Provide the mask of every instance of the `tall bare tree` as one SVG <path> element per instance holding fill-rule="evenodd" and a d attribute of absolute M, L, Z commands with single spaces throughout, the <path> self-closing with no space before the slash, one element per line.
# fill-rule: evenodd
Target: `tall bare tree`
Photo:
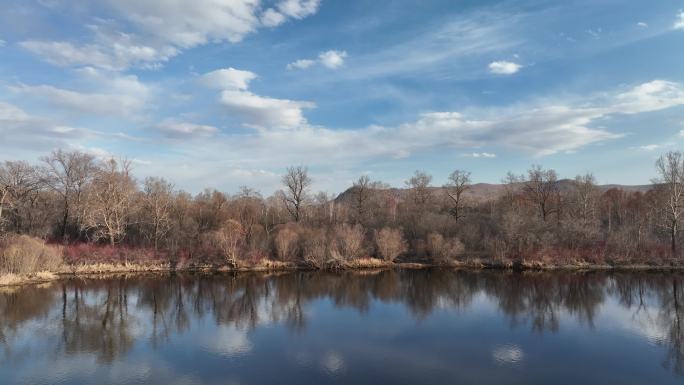
<path fill-rule="evenodd" d="M 0 231 L 3 231 L 3 208 L 6 206 L 11 209 L 15 209 L 21 206 L 24 201 L 28 199 L 29 195 L 40 188 L 40 181 L 34 167 L 23 161 L 7 161 L 0 165 Z"/>
<path fill-rule="evenodd" d="M 450 213 L 457 222 L 464 217 L 464 213 L 463 209 L 464 203 L 463 194 L 470 188 L 471 178 L 470 179 L 471 173 L 467 171 L 457 169 L 450 174 L 447 182 L 444 186 L 445 191 L 451 203 Z"/>
<path fill-rule="evenodd" d="M 84 222 L 82 226 L 85 231 L 92 233 L 96 239 L 105 239 L 112 245 L 118 243 L 125 236 L 131 215 L 130 209 L 132 205 L 136 186 L 131 174 L 131 163 L 127 160 L 118 161 L 110 158 L 96 174 L 93 181 L 92 191 L 89 195 L 88 203 Z"/>
<path fill-rule="evenodd" d="M 302 219 L 302 209 L 307 197 L 308 189 L 312 182 L 311 178 L 309 177 L 307 168 L 302 166 L 298 166 L 296 167 L 289 167 L 285 175 L 283 176 L 282 181 L 286 188 L 284 199 L 287 209 L 295 221 L 298 222 Z"/>
<path fill-rule="evenodd" d="M 151 240 L 154 246 L 155 252 L 158 250 L 160 241 L 167 235 L 171 228 L 171 212 L 173 201 L 173 185 L 162 178 L 150 177 L 145 179 L 143 188 L 142 205 L 142 219 L 147 223 L 146 232 L 147 237 Z"/>
<path fill-rule="evenodd" d="M 572 207 L 571 215 L 581 221 L 586 225 L 594 221 L 597 216 L 598 203 L 600 195 L 600 191 L 596 185 L 595 177 L 591 173 L 583 175 L 577 175 L 575 179 L 572 183 L 571 201 Z"/>
<path fill-rule="evenodd" d="M 412 177 L 407 180 L 405 184 L 409 190 L 410 197 L 414 204 L 419 208 L 424 209 L 429 202 L 432 196 L 430 189 L 430 184 L 432 180 L 432 176 L 425 172 L 416 170 Z"/>
<path fill-rule="evenodd" d="M 660 196 L 657 209 L 661 220 L 661 225 L 668 230 L 670 236 L 671 250 L 672 254 L 676 256 L 677 246 L 677 240 L 680 229 L 680 224 L 684 210 L 684 160 L 681 152 L 669 152 L 656 161 L 656 168 L 659 175 L 653 182 L 655 183 Z"/>
<path fill-rule="evenodd" d="M 523 190 L 526 196 L 537 208 L 540 216 L 545 223 L 550 214 L 556 211 L 553 206 L 554 200 L 558 198 L 559 191 L 556 172 L 552 169 L 544 169 L 538 165 L 534 165 L 528 171 L 527 177 L 523 182 Z"/>
<path fill-rule="evenodd" d="M 48 156 L 41 159 L 46 165 L 43 170 L 43 180 L 51 189 L 61 196 L 62 204 L 62 217 L 60 227 L 60 236 L 65 241 L 68 235 L 67 230 L 71 216 L 76 216 L 76 226 L 80 227 L 81 216 L 79 212 L 84 202 L 86 188 L 92 178 L 96 169 L 95 161 L 93 156 L 79 151 L 66 152 L 60 149 L 53 152 Z"/>

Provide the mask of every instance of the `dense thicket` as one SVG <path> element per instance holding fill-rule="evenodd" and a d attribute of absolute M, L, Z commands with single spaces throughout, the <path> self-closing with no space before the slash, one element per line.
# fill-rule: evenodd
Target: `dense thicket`
<path fill-rule="evenodd" d="M 129 161 L 112 159 L 103 161 L 85 153 L 57 150 L 35 164 L 7 161 L 0 165 L 0 234 L 23 234 L 74 247 L 86 245 L 141 250 L 172 262 L 182 260 L 235 264 L 267 258 L 319 266 L 339 263 L 370 256 L 388 260 L 447 262 L 454 259 L 480 259 L 484 261 L 520 261 L 559 264 L 584 263 L 672 263 L 682 255 L 680 223 L 684 214 L 684 160 L 680 152 L 667 153 L 656 162 L 654 184 L 646 192 L 598 187 L 592 175 L 581 175 L 572 180 L 560 180 L 554 170 L 533 166 L 523 175 L 508 174 L 497 194 L 491 197 L 472 194 L 470 172 L 457 170 L 449 175 L 447 184 L 438 188 L 431 185 L 433 177 L 420 170 L 408 178 L 404 189 L 394 189 L 363 176 L 347 191 L 337 198 L 311 191 L 312 181 L 304 167 L 290 167 L 283 178 L 283 189 L 267 197 L 245 186 L 233 195 L 210 189 L 194 195 L 178 190 L 167 180 L 159 178 L 134 179 Z"/>

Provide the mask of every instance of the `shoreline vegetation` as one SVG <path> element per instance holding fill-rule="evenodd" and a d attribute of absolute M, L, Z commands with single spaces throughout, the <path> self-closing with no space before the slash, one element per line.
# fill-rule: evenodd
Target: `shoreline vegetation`
<path fill-rule="evenodd" d="M 179 190 L 163 178 L 151 177 L 139 180 L 134 177 L 130 160 L 100 159 L 84 152 L 56 150 L 34 165 L 21 161 L 0 162 L 0 286 L 53 280 L 63 276 L 108 273 L 204 271 L 208 272 L 369 269 L 445 267 L 450 268 L 532 270 L 568 269 L 678 269 L 684 267 L 684 255 L 681 248 L 681 222 L 684 218 L 684 156 L 679 152 L 669 152 L 657 160 L 652 186 L 599 186 L 591 173 L 571 179 L 560 179 L 554 170 L 532 165 L 522 176 L 509 172 L 499 185 L 472 184 L 470 172 L 456 169 L 442 186 L 434 186 L 430 174 L 417 170 L 405 183 L 404 188 L 395 188 L 364 175 L 342 194 L 314 193 L 307 167 L 289 167 L 282 177 L 282 189 L 267 197 L 243 185 L 235 195 L 208 189 L 195 195 Z"/>
<path fill-rule="evenodd" d="M 527 271 L 673 271 L 684 270 L 684 265 L 649 265 L 645 264 L 623 265 L 593 265 L 582 263 L 571 265 L 544 265 L 537 262 L 506 263 L 500 262 L 484 262 L 480 260 L 466 261 L 454 261 L 448 264 L 438 265 L 427 262 L 388 262 L 373 258 L 369 258 L 344 266 L 314 268 L 310 266 L 274 261 L 263 261 L 257 264 L 234 267 L 224 266 L 195 266 L 179 268 L 175 268 L 169 264 L 160 264 L 150 265 L 134 263 L 108 264 L 95 264 L 76 266 L 66 266 L 54 271 L 40 271 L 28 274 L 6 274 L 0 275 L 0 288 L 6 287 L 45 283 L 67 278 L 84 278 L 96 276 L 140 274 L 204 273 L 209 274 L 232 273 L 262 273 L 308 271 L 323 271 L 332 272 L 355 271 L 361 273 L 365 271 L 376 271 L 392 269 L 446 269 L 480 271 L 490 270 Z"/>

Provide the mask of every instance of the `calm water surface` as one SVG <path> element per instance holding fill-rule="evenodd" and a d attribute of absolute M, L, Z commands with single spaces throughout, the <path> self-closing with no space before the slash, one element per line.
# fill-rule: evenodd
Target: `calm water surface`
<path fill-rule="evenodd" d="M 64 280 L 46 285 L 0 290 L 0 384 L 11 384 L 423 384 L 684 384 L 684 273 L 524 273 L 423 270 L 328 274 L 322 273 L 138 276 Z"/>

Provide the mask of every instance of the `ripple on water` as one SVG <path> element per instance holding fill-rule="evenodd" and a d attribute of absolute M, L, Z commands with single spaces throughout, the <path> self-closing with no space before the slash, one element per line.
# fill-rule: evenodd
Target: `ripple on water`
<path fill-rule="evenodd" d="M 325 354 L 325 355 L 321 361 L 321 365 L 325 371 L 327 373 L 331 375 L 338 375 L 344 370 L 345 366 L 344 358 L 340 354 L 332 351 Z"/>
<path fill-rule="evenodd" d="M 492 356 L 495 362 L 500 365 L 517 365 L 521 363 L 524 357 L 524 353 L 520 347 L 516 345 L 510 344 L 497 346 L 492 352 Z"/>

